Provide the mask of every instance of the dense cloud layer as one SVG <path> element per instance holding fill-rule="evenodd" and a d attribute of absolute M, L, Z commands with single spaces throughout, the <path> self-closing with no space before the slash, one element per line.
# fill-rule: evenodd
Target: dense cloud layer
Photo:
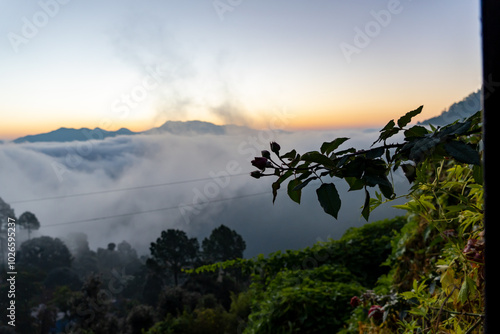
<path fill-rule="evenodd" d="M 275 178 L 252 179 L 249 174 L 253 169 L 249 161 L 267 147 L 270 140 L 278 140 L 284 152 L 295 148 L 299 152 L 318 149 L 322 142 L 343 136 L 352 138 L 341 147 L 367 148 L 377 136 L 375 132 L 350 130 L 333 132 L 317 132 L 285 133 L 273 131 L 260 131 L 253 134 L 188 136 L 166 134 L 123 136 L 96 141 L 61 143 L 1 144 L 0 149 L 0 196 L 12 206 L 17 216 L 26 211 L 35 212 L 43 227 L 32 235 L 64 236 L 71 232 L 83 232 L 88 234 L 91 248 L 104 247 L 110 242 L 118 243 L 126 239 L 141 254 L 149 254 L 148 245 L 157 238 L 162 230 L 177 228 L 201 239 L 207 236 L 214 227 L 225 224 L 242 235 L 247 244 L 246 257 L 286 249 L 296 249 L 330 237 L 337 238 L 349 227 L 362 225 L 364 221 L 360 216 L 360 208 L 363 203 L 363 192 L 348 193 L 345 181 L 337 181 L 343 204 L 337 221 L 325 214 L 317 201 L 315 191 L 317 184 L 312 183 L 303 190 L 301 206 L 288 199 L 284 188 L 279 194 L 274 207 L 271 200 L 271 184 Z M 402 213 L 387 206 L 372 213 L 372 221 Z M 402 177 L 396 176 L 395 181 L 400 193 L 409 186 Z M 143 213 L 82 222 L 78 221 L 131 213 Z"/>

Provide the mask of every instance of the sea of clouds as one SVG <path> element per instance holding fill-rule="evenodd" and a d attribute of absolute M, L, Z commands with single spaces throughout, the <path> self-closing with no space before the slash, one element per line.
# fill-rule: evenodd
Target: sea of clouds
<path fill-rule="evenodd" d="M 252 178 L 248 174 L 255 169 L 249 162 L 264 149 L 269 149 L 269 141 L 278 141 L 284 153 L 294 148 L 300 153 L 319 149 L 321 143 L 339 137 L 350 137 L 341 147 L 368 148 L 379 135 L 376 131 L 352 130 L 288 132 L 267 130 L 227 135 L 202 135 L 188 136 L 168 134 L 122 136 L 84 142 L 0 144 L 0 197 L 14 209 L 17 217 L 26 211 L 34 212 L 42 227 L 31 236 L 44 235 L 63 237 L 72 232 L 83 232 L 88 235 L 91 249 L 126 240 L 141 254 L 149 254 L 149 244 L 157 239 L 162 231 L 170 228 L 183 229 L 190 237 L 197 237 L 200 242 L 216 227 L 223 224 L 237 231 L 247 243 L 246 257 L 287 249 L 296 249 L 312 245 L 316 241 L 340 237 L 346 229 L 365 224 L 360 208 L 363 204 L 364 191 L 348 192 L 346 181 L 334 179 L 342 199 L 342 207 L 337 220 L 324 213 L 317 200 L 315 190 L 320 184 L 312 182 L 303 190 L 301 205 L 296 204 L 287 197 L 285 184 L 280 190 L 274 206 L 272 202 L 271 185 L 276 177 Z M 405 213 L 386 204 L 373 212 L 370 221 L 396 216 Z M 404 194 L 410 186 L 405 178 L 396 173 L 393 178 L 398 194 Z"/>

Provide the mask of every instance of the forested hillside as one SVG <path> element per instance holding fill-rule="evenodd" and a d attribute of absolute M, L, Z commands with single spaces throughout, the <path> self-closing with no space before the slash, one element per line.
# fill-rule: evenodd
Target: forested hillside
<path fill-rule="evenodd" d="M 381 204 L 403 196 L 407 204 L 397 205 L 403 216 L 350 229 L 339 239 L 319 242 L 304 249 L 279 252 L 244 260 L 245 241 L 237 232 L 221 225 L 201 242 L 180 230 L 170 229 L 162 232 L 150 246 L 150 254 L 141 258 L 127 241 L 109 244 L 91 251 L 85 233 L 72 234 L 63 239 L 48 237 L 28 238 L 16 252 L 16 304 L 15 331 L 19 333 L 390 333 L 481 333 L 484 315 L 484 244 L 481 133 L 481 114 L 477 113 L 467 119 L 438 128 L 425 128 L 421 125 L 407 126 L 421 107 L 386 125 L 371 150 L 337 149 L 347 138 L 336 139 L 321 146 L 321 150 L 302 154 L 292 151 L 281 155 L 279 144 L 271 143 L 271 150 L 278 158 L 265 151 L 251 163 L 258 168 L 251 176 L 277 178 L 271 189 L 275 198 L 287 179 L 286 193 L 293 201 L 300 202 L 301 190 L 313 180 L 322 180 L 317 192 L 318 200 L 325 213 L 335 217 L 341 208 L 341 200 L 329 180 L 334 177 L 345 179 L 353 191 L 361 191 L 366 200 L 359 213 L 366 218 Z M 400 167 L 412 186 L 410 194 L 395 194 L 390 181 L 392 173 Z M 20 225 L 29 230 L 38 228 L 36 216 L 31 213 L 18 218 Z M 11 287 L 4 269 L 0 289 L 2 296 L 7 295 Z M 15 218 L 9 205 L 0 200 L 1 216 Z M 0 333 L 14 333 L 5 316 L 1 320 Z M 404 133 L 404 142 L 397 144 L 389 143 L 387 139 L 399 132 Z M 9 307 L 8 300 L 2 298 L 1 307 L 5 310 Z M 6 231 L 6 219 L 2 219 L 1 231 Z M 8 241 L 3 233 L 2 245 Z M 6 265 L 4 253 L 1 264 Z"/>

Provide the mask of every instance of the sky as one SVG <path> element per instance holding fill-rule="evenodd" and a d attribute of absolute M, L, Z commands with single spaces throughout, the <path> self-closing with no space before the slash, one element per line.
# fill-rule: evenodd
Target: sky
<path fill-rule="evenodd" d="M 247 125 L 259 129 L 280 127 L 288 130 L 353 128 L 382 126 L 390 120 L 424 104 L 421 120 L 430 118 L 479 88 L 481 83 L 479 1 L 394 1 L 353 0 L 347 1 L 252 0 L 205 0 L 187 1 L 153 0 L 143 1 L 131 0 L 87 1 L 65 0 L 14 1 L 0 0 L 0 111 L 0 139 L 13 139 L 21 136 L 51 131 L 61 127 L 116 129 L 124 127 L 140 132 L 170 120 L 201 120 L 221 124 Z M 280 109 L 286 117 L 273 117 Z"/>

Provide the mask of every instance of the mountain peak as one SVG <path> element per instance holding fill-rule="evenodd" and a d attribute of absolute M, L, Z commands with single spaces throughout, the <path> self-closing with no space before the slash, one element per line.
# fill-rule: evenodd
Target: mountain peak
<path fill-rule="evenodd" d="M 222 135 L 226 133 L 225 126 L 216 125 L 212 123 L 203 121 L 195 120 L 189 121 L 167 121 L 160 126 L 144 132 L 145 133 L 151 133 L 155 134 L 162 133 L 166 132 L 178 135 L 198 135 L 209 134 Z"/>
<path fill-rule="evenodd" d="M 217 125 L 209 122 L 197 120 L 191 120 L 189 121 L 167 121 L 159 127 L 154 128 L 141 132 L 135 132 L 123 127 L 116 131 L 108 131 L 97 127 L 93 129 L 85 128 L 78 129 L 62 127 L 51 132 L 34 135 L 30 135 L 18 138 L 13 141 L 14 143 L 37 142 L 64 142 L 94 140 L 100 140 L 109 137 L 114 137 L 119 135 L 150 134 L 157 134 L 170 133 L 176 135 L 194 136 L 197 135 L 220 135 L 246 133 L 253 130 L 247 127 L 232 125 Z"/>
<path fill-rule="evenodd" d="M 97 127 L 92 130 L 86 127 L 78 129 L 62 127 L 58 129 L 47 133 L 34 135 L 30 135 L 18 138 L 13 141 L 14 143 L 35 142 L 60 142 L 83 141 L 91 140 L 92 139 L 97 140 L 124 134 L 134 134 L 134 132 L 124 128 L 117 131 L 107 131 Z"/>

